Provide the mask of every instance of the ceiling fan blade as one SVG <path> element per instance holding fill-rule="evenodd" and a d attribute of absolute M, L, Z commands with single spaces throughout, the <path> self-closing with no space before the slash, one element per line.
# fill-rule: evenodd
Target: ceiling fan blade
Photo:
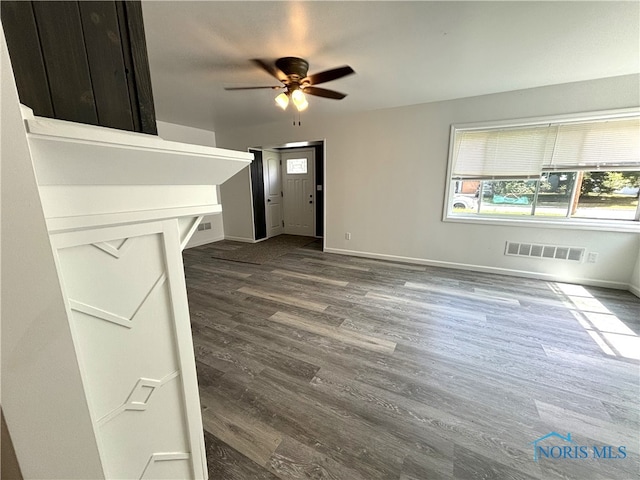
<path fill-rule="evenodd" d="M 254 86 L 252 87 L 226 87 L 223 89 L 228 90 L 244 90 L 263 89 L 281 89 L 285 87 L 283 86 Z"/>
<path fill-rule="evenodd" d="M 309 82 L 310 85 L 314 85 L 335 80 L 354 73 L 356 72 L 349 66 L 344 66 L 329 70 L 328 70 L 311 75 L 302 80 L 302 84 L 303 83 Z"/>
<path fill-rule="evenodd" d="M 336 91 L 310 86 L 303 88 L 303 93 L 307 94 L 333 99 L 339 100 L 345 98 L 348 94 L 341 93 Z"/>
<path fill-rule="evenodd" d="M 280 81 L 284 83 L 287 81 L 287 76 L 278 68 L 274 65 L 266 62 L 260 59 L 253 59 L 252 62 Z"/>

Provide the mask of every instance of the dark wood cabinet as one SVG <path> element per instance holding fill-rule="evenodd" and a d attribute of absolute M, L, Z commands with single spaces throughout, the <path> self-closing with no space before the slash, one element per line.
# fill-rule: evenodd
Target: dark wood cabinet
<path fill-rule="evenodd" d="M 33 108 L 35 115 L 151 134 L 157 133 L 141 6 L 139 1 L 4 1 L 0 2 L 2 21 L 21 103 Z"/>

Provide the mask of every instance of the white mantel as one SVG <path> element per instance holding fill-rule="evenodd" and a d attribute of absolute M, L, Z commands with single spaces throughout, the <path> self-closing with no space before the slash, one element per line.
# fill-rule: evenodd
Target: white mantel
<path fill-rule="evenodd" d="M 38 184 L 43 185 L 184 185 L 220 184 L 237 172 L 238 162 L 249 163 L 253 158 L 252 154 L 211 147 L 164 140 L 156 136 L 45 118 L 35 117 L 30 109 L 22 107 L 38 177 Z M 38 155 L 42 151 L 47 151 L 47 155 Z"/>
<path fill-rule="evenodd" d="M 24 478 L 207 478 L 207 473 L 195 365 L 181 252 L 203 216 L 222 211 L 215 187 L 248 165 L 253 154 L 166 141 L 153 136 L 36 117 L 25 106 L 18 110 L 14 84 L 6 92 L 7 77 L 3 73 L 2 246 L 2 405 Z M 8 61 L 3 46 L 3 69 Z"/>
<path fill-rule="evenodd" d="M 33 162 L 46 219 L 50 231 L 61 231 L 81 227 L 136 221 L 209 214 L 222 212 L 215 188 L 250 163 L 254 156 L 249 153 L 169 141 L 154 136 L 45 118 L 34 117 L 31 110 L 23 106 L 22 110 Z"/>

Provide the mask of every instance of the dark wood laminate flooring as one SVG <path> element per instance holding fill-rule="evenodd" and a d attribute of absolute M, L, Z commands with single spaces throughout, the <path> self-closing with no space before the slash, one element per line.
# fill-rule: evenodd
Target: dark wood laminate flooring
<path fill-rule="evenodd" d="M 242 247 L 238 242 L 225 241 L 184 251 L 184 257 L 209 468 L 211 479 L 399 479 L 640 479 L 639 443 L 640 427 L 639 400 L 640 300 L 628 292 L 326 254 L 316 242 L 259 266 L 210 258 L 217 251 Z M 626 459 L 533 458 L 533 441 L 551 432 L 572 435 L 573 445 L 626 447 Z M 552 438 L 540 445 L 564 445 Z"/>

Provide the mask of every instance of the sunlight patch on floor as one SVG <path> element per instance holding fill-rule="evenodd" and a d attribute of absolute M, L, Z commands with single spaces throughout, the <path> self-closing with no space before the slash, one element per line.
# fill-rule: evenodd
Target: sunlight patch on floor
<path fill-rule="evenodd" d="M 595 298 L 582 286 L 570 284 L 555 283 L 549 285 L 552 290 L 562 298 L 564 304 L 568 306 L 576 319 L 605 354 L 625 358 L 640 360 L 640 337 L 601 302 Z"/>

